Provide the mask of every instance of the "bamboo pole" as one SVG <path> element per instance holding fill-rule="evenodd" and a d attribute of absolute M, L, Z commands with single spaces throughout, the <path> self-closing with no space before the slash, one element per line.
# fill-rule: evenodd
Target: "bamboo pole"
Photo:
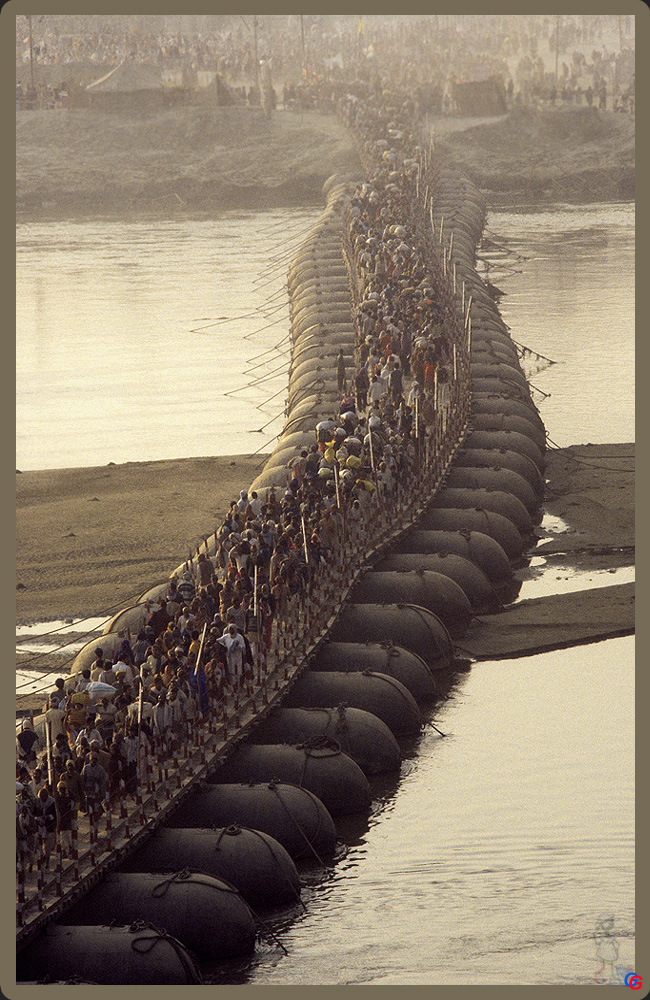
<path fill-rule="evenodd" d="M 143 705 L 144 683 L 144 679 L 142 673 L 142 666 L 140 669 L 140 682 L 138 696 L 138 742 L 140 737 L 140 728 L 142 720 Z"/>
<path fill-rule="evenodd" d="M 341 508 L 339 489 L 338 463 L 335 459 L 334 468 L 334 474 L 336 497 L 337 507 L 340 511 Z"/>
<path fill-rule="evenodd" d="M 197 677 L 197 685 L 198 683 L 198 673 L 197 673 L 203 651 L 206 633 L 208 625 L 207 621 L 204 625 L 203 630 L 201 637 L 199 649 L 195 666 L 194 671 Z"/>
<path fill-rule="evenodd" d="M 52 751 L 51 728 L 51 722 L 45 717 L 46 748 L 47 754 L 48 781 L 51 791 L 53 788 L 53 770 Z"/>
<path fill-rule="evenodd" d="M 465 314 L 465 325 L 466 329 L 470 318 L 470 313 L 472 301 L 472 296 L 470 295 L 468 299 L 467 306 Z"/>
<path fill-rule="evenodd" d="M 309 562 L 309 557 L 308 552 L 306 532 L 306 526 L 304 517 L 304 513 L 301 513 L 301 518 L 303 538 L 303 542 L 305 558 L 306 565 L 308 566 Z"/>

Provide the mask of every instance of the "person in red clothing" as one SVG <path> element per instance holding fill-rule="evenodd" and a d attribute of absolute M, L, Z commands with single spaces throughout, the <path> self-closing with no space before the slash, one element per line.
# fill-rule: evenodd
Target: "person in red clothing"
<path fill-rule="evenodd" d="M 384 357 L 388 359 L 394 351 L 393 338 L 391 331 L 385 330 L 380 337 L 380 345 L 381 351 Z"/>

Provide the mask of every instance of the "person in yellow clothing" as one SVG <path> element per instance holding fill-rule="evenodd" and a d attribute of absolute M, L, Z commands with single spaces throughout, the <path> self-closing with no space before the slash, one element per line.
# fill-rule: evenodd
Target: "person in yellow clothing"
<path fill-rule="evenodd" d="M 197 659 L 200 647 L 200 636 L 198 630 L 193 630 L 191 634 L 192 638 L 188 651 L 188 655 L 192 652 Z"/>
<path fill-rule="evenodd" d="M 74 743 L 79 733 L 85 726 L 87 715 L 87 706 L 90 701 L 89 695 L 85 692 L 78 692 L 72 695 L 71 704 L 65 717 L 64 724 L 70 743 Z"/>
<path fill-rule="evenodd" d="M 357 488 L 358 488 L 369 493 L 375 492 L 376 488 L 375 484 L 368 478 L 364 478 L 364 476 L 360 476 L 357 480 Z"/>
<path fill-rule="evenodd" d="M 332 468 L 334 463 L 336 455 L 334 448 L 334 442 L 328 442 L 327 447 L 323 455 L 323 460 Z"/>

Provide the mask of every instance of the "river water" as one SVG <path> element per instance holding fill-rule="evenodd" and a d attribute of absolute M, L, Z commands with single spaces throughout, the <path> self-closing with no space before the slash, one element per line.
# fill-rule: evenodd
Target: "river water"
<path fill-rule="evenodd" d="M 306 908 L 269 921 L 289 952 L 262 943 L 253 959 L 204 970 L 207 982 L 264 985 L 590 984 L 601 964 L 595 937 L 599 917 L 611 915 L 619 975 L 634 967 L 633 740 L 634 640 L 625 638 L 518 660 L 475 664 L 432 720 L 447 736 L 442 740 L 432 728 L 406 746 L 401 776 L 378 784 L 371 816 L 340 828 L 349 850 L 331 870 L 307 872 Z M 281 427 L 286 379 L 288 314 L 283 289 L 288 260 L 319 212 L 285 209 L 262 213 L 228 213 L 218 220 L 20 224 L 17 231 L 17 468 L 39 469 L 269 450 Z M 501 211 L 488 217 L 489 278 L 506 293 L 500 308 L 514 339 L 556 363 L 528 355 L 526 361 L 550 438 L 558 444 L 628 442 L 634 440 L 634 207 L 626 204 Z"/>
<path fill-rule="evenodd" d="M 556 363 L 537 372 L 531 358 L 526 359 L 532 383 L 541 391 L 534 394 L 551 440 L 563 447 L 574 444 L 634 441 L 634 204 L 559 205 L 548 211 L 490 212 L 486 228 L 496 243 L 507 243 L 508 256 L 498 256 L 489 270 L 490 280 L 506 293 L 499 309 L 515 340 Z"/>
<path fill-rule="evenodd" d="M 282 426 L 288 356 L 288 311 L 284 286 L 289 258 L 319 214 L 314 208 L 225 214 L 218 219 L 128 223 L 112 221 L 21 224 L 17 230 L 17 465 L 21 470 L 69 467 L 270 450 Z M 490 279 L 507 293 L 501 309 L 515 339 L 557 363 L 533 375 L 533 383 L 550 396 L 536 398 L 551 438 L 561 444 L 624 441 L 633 439 L 634 349 L 634 207 L 630 205 L 557 206 L 546 212 L 490 213 L 487 227 L 497 243 L 508 242 L 510 254 L 491 256 Z"/>
<path fill-rule="evenodd" d="M 284 929 L 281 939 L 289 954 L 260 949 L 256 961 L 231 968 L 228 981 L 266 985 L 387 985 L 590 984 L 600 966 L 594 937 L 599 916 L 612 915 L 620 968 L 634 968 L 633 719 L 633 637 L 510 661 L 475 664 L 434 719 L 444 738 L 430 728 L 403 763 L 400 784 L 377 801 L 367 829 L 329 876 L 304 896 L 308 909 Z"/>
<path fill-rule="evenodd" d="M 250 453 L 269 450 L 282 427 L 289 355 L 286 275 L 290 257 L 320 213 L 316 208 L 225 214 L 216 220 L 144 222 L 89 221 L 18 225 L 17 235 L 17 468 L 22 470 L 75 467 L 198 456 Z"/>

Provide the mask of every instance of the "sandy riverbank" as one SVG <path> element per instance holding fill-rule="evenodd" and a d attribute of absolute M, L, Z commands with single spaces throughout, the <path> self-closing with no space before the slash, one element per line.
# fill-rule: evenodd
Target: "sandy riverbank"
<path fill-rule="evenodd" d="M 94 616 L 110 608 L 124 606 L 150 586 L 165 579 L 201 539 L 212 532 L 241 488 L 246 488 L 265 459 L 259 455 L 146 462 L 90 468 L 25 472 L 16 476 L 17 529 L 17 622 L 22 623 L 72 616 Z M 595 569 L 634 564 L 634 444 L 610 445 L 579 445 L 548 453 L 546 512 L 566 523 L 568 530 L 541 537 L 536 551 L 566 565 Z"/>
<path fill-rule="evenodd" d="M 320 201 L 322 184 L 333 173 L 363 176 L 351 135 L 334 114 L 278 110 L 268 120 L 259 108 L 191 106 L 135 113 L 65 109 L 17 112 L 16 190 L 18 221 L 123 214 L 167 217 L 245 207 L 256 208 Z M 467 172 L 495 204 L 556 200 L 584 202 L 633 199 L 634 193 L 635 116 L 586 108 L 541 106 L 513 110 L 510 114 L 492 119 L 437 117 L 427 123 L 433 127 L 437 151 Z M 423 124 L 423 141 L 429 139 Z"/>
<path fill-rule="evenodd" d="M 267 456 L 258 455 L 184 459 L 72 469 L 23 472 L 16 475 L 17 535 L 17 622 L 22 623 L 72 616 L 94 616 L 109 608 L 126 606 L 148 587 L 165 580 L 173 569 L 221 522 L 231 500 L 254 479 Z"/>
<path fill-rule="evenodd" d="M 516 108 L 506 116 L 490 119 L 439 119 L 433 124 L 437 150 L 454 166 L 465 172 L 484 192 L 490 206 L 557 202 L 584 203 L 635 200 L 635 115 L 601 111 L 596 107 L 570 106 L 545 106 Z"/>
<path fill-rule="evenodd" d="M 130 113 L 82 110 L 21 111 L 17 113 L 16 199 L 19 220 L 134 214 L 166 217 L 241 208 L 252 209 L 322 202 L 322 184 L 334 173 L 361 175 L 361 168 L 350 134 L 334 115 L 278 111 L 269 120 L 259 108 L 191 106 Z"/>

